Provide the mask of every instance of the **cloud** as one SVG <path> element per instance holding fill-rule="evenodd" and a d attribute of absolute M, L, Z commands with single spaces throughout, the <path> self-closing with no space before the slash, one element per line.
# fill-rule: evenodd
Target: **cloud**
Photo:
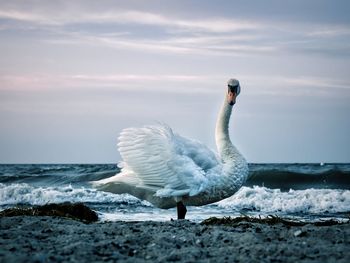
<path fill-rule="evenodd" d="M 248 95 L 258 96 L 261 95 L 275 96 L 290 97 L 325 97 L 332 98 L 337 97 L 350 96 L 350 83 L 348 80 L 332 78 L 311 76 L 277 76 L 255 75 L 241 75 L 240 78 L 247 87 L 245 91 Z"/>
<path fill-rule="evenodd" d="M 186 93 L 217 94 L 217 86 L 227 80 L 227 76 L 221 75 L 172 75 L 150 74 L 99 74 L 89 75 L 85 74 L 63 75 L 14 75 L 0 76 L 1 85 L 0 90 L 29 90 L 38 91 L 54 89 L 80 90 L 89 89 L 99 90 L 106 89 L 116 91 L 133 91 L 171 93 Z M 297 76 L 277 76 L 255 75 L 240 75 L 240 80 L 245 93 L 256 96 L 261 95 L 284 96 L 323 96 L 345 94 L 344 92 L 350 92 L 350 83 L 345 80 L 315 77 Z"/>
<path fill-rule="evenodd" d="M 46 19 L 48 18 L 44 15 L 36 14 L 31 12 L 27 12 L 15 10 L 1 10 L 0 8 L 0 18 L 3 19 L 19 20 L 21 21 L 34 22 L 38 23 L 45 22 L 50 22 Z"/>
<path fill-rule="evenodd" d="M 224 37 L 222 36 L 217 38 L 209 36 L 203 37 L 204 36 L 181 37 L 172 37 L 168 38 L 164 35 L 164 39 L 159 39 L 157 40 L 145 38 L 128 38 L 128 34 L 112 36 L 92 34 L 85 32 L 79 32 L 67 33 L 61 32 L 61 37 L 65 36 L 64 39 L 59 38 L 46 40 L 44 41 L 53 44 L 83 44 L 87 45 L 107 47 L 115 49 L 138 50 L 159 53 L 169 53 L 199 55 L 205 55 L 246 56 L 253 55 L 257 53 L 261 54 L 274 52 L 278 49 L 271 45 L 258 45 L 255 43 L 245 43 L 247 39 L 251 39 L 255 38 L 251 36 L 231 37 Z"/>
<path fill-rule="evenodd" d="M 35 10 L 30 11 L 7 9 L 0 9 L 0 18 L 36 23 L 44 25 L 60 25 L 89 23 L 106 24 L 104 23 L 123 24 L 135 24 L 157 26 L 163 26 L 192 31 L 217 32 L 218 33 L 252 29 L 256 29 L 261 26 L 257 23 L 248 21 L 216 18 L 191 20 L 168 16 L 154 13 L 130 10 L 114 11 L 116 10 L 99 12 L 83 10 L 62 10 L 61 12 L 58 10 Z"/>
<path fill-rule="evenodd" d="M 337 26 L 324 25 L 326 26 L 319 26 L 319 28 L 313 30 L 307 34 L 308 36 L 313 37 L 324 37 L 322 38 L 334 37 L 349 36 L 350 34 L 350 28 L 348 27 L 336 25 Z"/>
<path fill-rule="evenodd" d="M 281 82 L 283 82 L 291 86 L 302 87 L 327 88 L 326 89 L 330 88 L 331 89 L 341 89 L 350 90 L 350 83 L 348 83 L 334 79 L 328 78 L 313 77 L 309 77 L 301 76 L 302 77 L 292 78 L 281 78 Z"/>
<path fill-rule="evenodd" d="M 3 31 L 17 26 L 22 29 L 27 26 L 31 30 L 36 27 L 40 31 L 47 30 L 46 41 L 53 44 L 79 44 L 99 46 L 122 50 L 137 50 L 156 53 L 184 54 L 216 56 L 245 56 L 266 55 L 286 53 L 297 53 L 338 56 L 342 54 L 346 56 L 350 55 L 350 49 L 348 45 L 350 30 L 347 25 L 331 25 L 319 23 L 293 22 L 282 20 L 277 23 L 271 18 L 259 19 L 233 19 L 222 16 L 188 18 L 173 14 L 160 13 L 128 9 L 104 8 L 97 10 L 87 4 L 82 6 L 69 4 L 56 9 L 48 4 L 41 6 L 34 6 L 30 10 L 20 6 L 14 7 L 0 7 L 0 18 L 8 22 L 0 28 Z M 96 25 L 101 30 L 97 30 L 91 24 Z M 341 41 L 334 38 L 346 38 Z"/>
<path fill-rule="evenodd" d="M 221 79 L 225 79 L 221 76 L 187 75 L 158 75 L 114 74 L 88 75 L 85 74 L 71 75 L 48 75 L 39 74 L 35 75 L 12 75 L 0 76 L 0 82 L 2 83 L 0 90 L 30 90 L 37 91 L 55 89 L 101 89 L 105 88 L 115 90 L 125 91 L 130 90 L 163 92 L 170 93 L 195 93 L 200 90 L 203 93 L 209 93 L 213 92 L 212 87 Z"/>
<path fill-rule="evenodd" d="M 21 22 L 26 22 L 16 26 L 23 28 L 25 25 L 32 30 L 36 25 L 39 30 L 47 30 L 50 36 L 45 41 L 56 44 L 83 44 L 123 49 L 139 50 L 158 53 L 163 52 L 182 54 L 221 55 L 231 55 L 235 56 L 245 54 L 269 52 L 274 50 L 273 46 L 257 45 L 252 41 L 249 45 L 247 41 L 255 39 L 253 32 L 264 26 L 260 23 L 253 21 L 212 17 L 199 19 L 187 19 L 175 16 L 132 10 L 105 10 L 98 13 L 94 10 L 78 9 L 74 8 L 58 10 L 48 8 L 36 9 L 29 11 L 18 9 L 0 8 L 0 18 Z M 112 26 L 114 32 L 106 32 L 102 33 L 90 30 L 82 25 L 91 23 L 108 27 Z M 132 25 L 137 26 L 150 26 L 149 31 L 142 30 L 141 35 L 131 29 Z M 157 27 L 162 31 L 156 38 L 151 27 Z M 74 29 L 70 29 L 68 25 L 79 25 Z M 144 32 L 148 32 L 149 36 L 144 36 Z"/>
<path fill-rule="evenodd" d="M 237 42 L 253 38 L 250 36 L 237 36 L 228 38 L 225 33 L 250 30 L 255 30 L 262 26 L 255 22 L 220 18 L 192 19 L 185 19 L 173 16 L 167 16 L 155 13 L 137 11 L 133 10 L 111 10 L 99 12 L 92 10 L 87 10 L 71 8 L 59 11 L 48 8 L 36 9 L 34 8 L 30 11 L 9 9 L 3 8 L 0 12 L 0 18 L 10 19 L 18 21 L 30 22 L 36 24 L 41 27 L 46 26 L 55 26 L 49 30 L 58 33 L 56 39 L 49 38 L 48 42 L 59 44 L 91 44 L 120 49 L 130 49 L 154 52 L 168 52 L 182 54 L 197 54 L 216 55 L 225 54 L 236 55 L 243 52 L 260 52 L 270 50 L 270 48 L 262 47 L 255 47 L 237 43 Z M 129 34 L 129 38 L 125 33 L 124 37 L 109 34 L 99 35 L 94 32 L 81 31 L 77 32 L 71 32 L 62 26 L 74 23 L 82 24 L 86 23 L 107 24 L 119 24 L 120 26 L 137 25 L 144 25 L 160 27 L 165 30 L 168 34 L 163 34 L 160 38 L 156 40 L 145 37 L 135 39 L 135 34 Z M 229 46 L 227 41 L 232 41 Z M 56 27 L 61 25 L 60 29 Z"/>

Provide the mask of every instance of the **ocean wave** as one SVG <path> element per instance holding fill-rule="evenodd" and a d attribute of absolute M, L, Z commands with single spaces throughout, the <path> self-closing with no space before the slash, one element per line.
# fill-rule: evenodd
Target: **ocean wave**
<path fill-rule="evenodd" d="M 287 191 L 291 189 L 298 190 L 302 190 L 310 188 L 327 189 L 345 189 L 350 190 L 350 164 L 269 164 L 250 164 L 249 167 L 250 171 L 248 179 L 245 185 L 248 186 L 253 186 L 255 185 Z"/>
<path fill-rule="evenodd" d="M 299 190 L 311 188 L 326 189 L 346 189 L 350 190 L 350 164 L 253 164 L 249 164 L 250 171 L 248 180 L 245 185 L 251 187 L 255 185 L 287 191 L 290 189 Z M 27 164 L 25 165 L 0 165 L 0 183 L 21 183 L 34 184 L 37 186 L 54 186 L 71 184 L 83 186 L 87 186 L 87 182 L 103 179 L 117 174 L 120 170 L 115 164 Z"/>
<path fill-rule="evenodd" d="M 350 190 L 324 189 L 291 190 L 287 192 L 283 192 L 279 189 L 272 189 L 264 187 L 255 186 L 253 187 L 243 187 L 233 196 L 217 203 L 219 207 L 227 209 L 257 211 L 265 213 L 277 213 L 279 212 L 288 214 L 295 213 L 300 213 L 304 214 L 311 213 L 343 213 L 350 212 Z"/>
<path fill-rule="evenodd" d="M 31 185 L 23 183 L 17 184 L 12 184 L 8 185 L 0 183 L 0 206 L 7 206 L 20 204 L 37 205 L 41 205 L 49 203 L 79 202 L 98 204 L 126 204 L 132 206 L 151 206 L 148 202 L 139 200 L 137 198 L 127 194 L 122 194 L 118 195 L 82 187 L 78 188 L 75 188 L 71 185 L 56 187 L 35 187 Z"/>
<path fill-rule="evenodd" d="M 116 165 L 112 164 L 61 164 L 63 165 L 55 164 L 21 164 L 19 165 L 0 165 L 0 183 L 23 183 L 34 184 L 44 186 L 50 185 L 79 184 L 84 184 L 88 182 L 102 179 L 113 176 L 121 170 Z"/>

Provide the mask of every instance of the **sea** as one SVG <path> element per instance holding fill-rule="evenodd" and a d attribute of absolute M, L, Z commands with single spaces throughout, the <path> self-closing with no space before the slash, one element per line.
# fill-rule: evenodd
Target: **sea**
<path fill-rule="evenodd" d="M 258 217 L 277 216 L 307 221 L 334 219 L 339 220 L 350 220 L 350 164 L 323 163 L 291 164 L 256 164 L 252 163 L 248 165 L 250 170 L 248 180 L 237 193 L 227 199 L 208 205 L 197 207 L 187 207 L 186 219 L 196 222 L 199 222 L 210 217 L 238 216 L 245 215 Z M 146 220 L 165 221 L 177 218 L 176 209 L 160 209 L 153 206 L 148 202 L 126 194 L 115 194 L 99 191 L 91 187 L 89 182 L 109 177 L 121 172 L 116 164 L 0 164 L 0 211 L 11 207 L 50 204 L 48 203 L 82 202 L 97 212 L 101 221 L 142 221 Z"/>

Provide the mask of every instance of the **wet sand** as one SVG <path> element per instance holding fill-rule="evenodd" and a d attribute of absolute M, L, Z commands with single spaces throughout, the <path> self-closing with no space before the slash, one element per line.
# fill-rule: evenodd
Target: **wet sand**
<path fill-rule="evenodd" d="M 85 224 L 81 222 L 63 218 L 43 216 L 34 217 L 28 216 L 0 217 L 0 262 L 149 262 L 296 262 L 350 262 L 350 224 L 327 226 L 315 226 L 310 224 L 303 226 L 288 226 L 281 224 L 272 225 L 242 222 L 232 226 L 208 226 L 186 221 L 152 222 L 114 222 Z"/>

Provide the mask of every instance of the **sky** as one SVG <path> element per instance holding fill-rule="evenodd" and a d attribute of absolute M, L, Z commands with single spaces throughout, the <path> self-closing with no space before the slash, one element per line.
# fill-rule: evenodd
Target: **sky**
<path fill-rule="evenodd" d="M 177 133 L 203 142 L 211 148 L 216 149 L 214 135 L 216 117 L 224 96 L 227 79 L 236 78 L 241 82 L 241 92 L 234 107 L 230 127 L 231 139 L 249 162 L 350 162 L 350 2 L 338 0 L 248 1 L 168 0 L 88 1 L 4 1 L 0 0 L 0 163 L 115 163 L 121 160 L 116 147 L 118 135 L 123 128 L 141 126 L 160 122 L 167 123 Z"/>

